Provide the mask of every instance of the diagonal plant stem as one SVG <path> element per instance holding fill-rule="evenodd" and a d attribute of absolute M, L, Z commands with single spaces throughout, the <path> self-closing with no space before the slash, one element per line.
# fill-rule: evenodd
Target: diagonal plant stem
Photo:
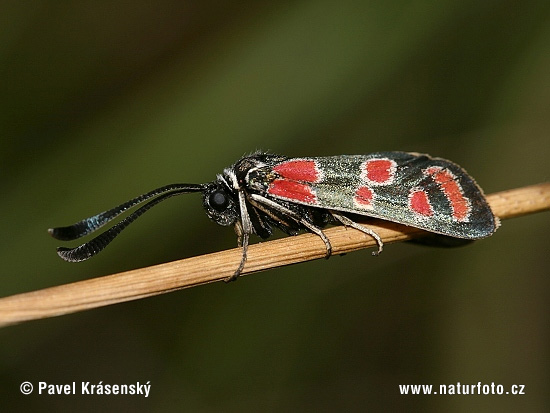
<path fill-rule="evenodd" d="M 221 280 L 231 276 L 241 260 L 242 249 L 236 248 L 218 252 L 77 282 L 11 296 L 0 298 L 0 327 L 32 320 L 62 315 L 84 310 L 147 297 Z M 248 259 L 242 273 L 244 275 L 269 269 L 325 257 L 326 250 L 323 242 L 318 236 L 311 234 L 295 236 L 252 245 L 248 248 Z M 500 219 L 513 218 L 550 209 L 550 182 L 492 194 L 487 197 L 493 211 Z M 330 228 L 325 231 L 333 247 L 333 254 L 341 254 L 365 248 L 376 247 L 374 239 L 357 230 L 339 226 Z M 421 230 L 381 220 L 369 220 L 366 225 L 378 233 L 385 244 L 408 240 L 426 234 Z"/>

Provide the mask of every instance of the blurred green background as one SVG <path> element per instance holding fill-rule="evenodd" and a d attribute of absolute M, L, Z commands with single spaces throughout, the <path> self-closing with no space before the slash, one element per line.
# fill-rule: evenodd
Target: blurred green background
<path fill-rule="evenodd" d="M 59 242 L 47 236 L 46 228 L 70 224 L 151 189 L 173 182 L 207 182 L 244 154 L 260 148 L 289 156 L 359 154 L 383 150 L 419 151 L 451 159 L 465 167 L 488 193 L 548 181 L 550 152 L 550 1 L 316 1 L 250 2 L 180 1 L 88 2 L 4 1 L 0 7 L 0 144 L 2 188 L 0 258 L 0 295 L 5 296 L 234 247 L 234 231 L 216 226 L 203 214 L 199 194 L 173 198 L 144 216 L 95 259 L 79 264 L 66 264 L 54 254 Z M 378 259 L 364 251 L 245 277 L 232 285 L 217 283 L 152 298 L 0 329 L 0 401 L 4 407 L 64 411 L 90 411 L 99 407 L 137 411 L 336 411 L 376 410 L 441 411 L 549 411 L 549 213 L 506 221 L 494 237 L 454 250 L 429 249 L 408 244 L 390 245 Z M 111 383 L 151 382 L 151 396 L 97 397 L 20 395 L 19 386 L 24 380 L 57 384 L 83 381 Z M 478 383 L 526 384 L 525 396 L 400 396 L 398 384 Z"/>

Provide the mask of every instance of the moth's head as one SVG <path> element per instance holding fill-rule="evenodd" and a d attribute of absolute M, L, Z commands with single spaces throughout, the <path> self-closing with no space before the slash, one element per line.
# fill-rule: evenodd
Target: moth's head
<path fill-rule="evenodd" d="M 239 217 L 238 206 L 234 194 L 221 182 L 215 182 L 207 186 L 203 193 L 203 205 L 208 217 L 219 225 L 226 226 L 234 225 Z"/>

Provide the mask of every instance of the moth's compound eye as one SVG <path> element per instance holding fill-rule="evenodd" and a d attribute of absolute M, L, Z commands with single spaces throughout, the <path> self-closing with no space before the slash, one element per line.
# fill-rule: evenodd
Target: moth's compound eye
<path fill-rule="evenodd" d="M 217 211 L 222 212 L 226 210 L 229 204 L 229 199 L 227 195 L 224 191 L 220 190 L 216 190 L 210 194 L 208 200 L 209 204 L 213 209 Z"/>

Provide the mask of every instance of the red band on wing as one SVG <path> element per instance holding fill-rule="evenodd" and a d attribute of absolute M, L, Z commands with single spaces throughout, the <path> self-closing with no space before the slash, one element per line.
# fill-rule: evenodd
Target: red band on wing
<path fill-rule="evenodd" d="M 439 186 L 450 203 L 453 213 L 453 218 L 459 221 L 466 221 L 471 211 L 471 207 L 468 199 L 464 195 L 463 190 L 457 181 L 455 175 L 447 169 L 444 169 L 440 167 L 432 167 L 425 170 L 425 174 L 430 175 Z"/>
<path fill-rule="evenodd" d="M 364 169 L 362 177 L 366 181 L 376 185 L 388 185 L 393 183 L 397 165 L 394 160 L 388 159 L 372 159 L 364 162 Z"/>
<path fill-rule="evenodd" d="M 409 197 L 409 205 L 410 209 L 419 214 L 426 217 L 429 217 L 433 215 L 433 210 L 431 205 L 429 201 L 427 193 L 423 189 L 415 188 L 410 191 Z"/>
<path fill-rule="evenodd" d="M 267 191 L 269 194 L 279 196 L 286 199 L 298 201 L 310 204 L 317 204 L 317 196 L 309 185 L 287 180 L 279 179 L 274 179 L 271 183 Z"/>
<path fill-rule="evenodd" d="M 315 162 L 311 160 L 291 160 L 289 161 L 283 162 L 273 168 L 274 171 L 284 178 L 292 180 L 310 182 L 319 182 L 321 174 Z"/>
<path fill-rule="evenodd" d="M 354 201 L 357 206 L 361 208 L 371 208 L 374 196 L 373 192 L 369 187 L 363 186 L 357 189 L 355 193 Z"/>

